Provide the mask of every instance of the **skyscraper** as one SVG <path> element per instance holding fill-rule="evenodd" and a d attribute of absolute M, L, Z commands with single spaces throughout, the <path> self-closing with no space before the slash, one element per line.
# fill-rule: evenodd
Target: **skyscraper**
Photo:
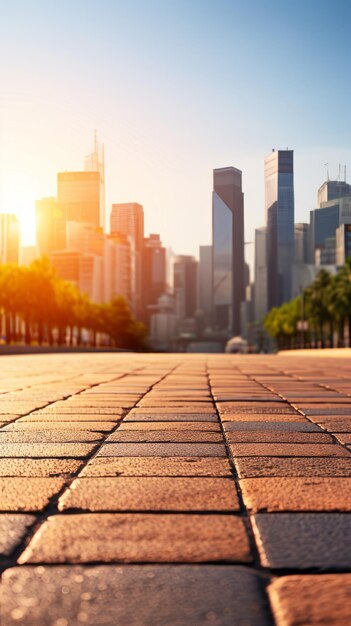
<path fill-rule="evenodd" d="M 157 304 L 159 298 L 166 290 L 166 250 L 162 245 L 159 234 L 150 234 L 150 237 L 144 239 L 144 244 L 142 252 L 142 288 L 143 320 L 148 323 L 151 312 L 150 306 Z"/>
<path fill-rule="evenodd" d="M 351 197 L 351 185 L 343 181 L 337 180 L 335 181 L 331 180 L 326 180 L 321 186 L 318 190 L 317 196 L 318 206 L 323 207 L 325 202 L 329 202 L 333 200 L 345 197 Z"/>
<path fill-rule="evenodd" d="M 295 227 L 295 242 L 294 259 L 295 263 L 300 264 L 305 264 L 309 262 L 309 240 L 310 242 L 309 229 L 310 227 L 308 223 L 296 223 L 294 229 Z"/>
<path fill-rule="evenodd" d="M 265 226 L 255 230 L 255 278 L 254 301 L 254 316 L 255 320 L 262 322 L 267 312 L 268 307 L 267 306 L 267 234 Z"/>
<path fill-rule="evenodd" d="M 136 250 L 141 251 L 143 246 L 144 234 L 144 213 L 142 205 L 134 202 L 132 203 L 127 203 L 113 204 L 110 216 L 110 233 L 118 232 L 129 235 L 134 239 Z"/>
<path fill-rule="evenodd" d="M 19 222 L 17 218 L 14 214 L 0 214 L 0 263 L 18 263 L 19 259 L 19 241 L 20 235 Z"/>
<path fill-rule="evenodd" d="M 343 224 L 338 227 L 336 231 L 336 264 L 339 266 L 343 265 L 351 256 L 351 223 L 349 224 Z"/>
<path fill-rule="evenodd" d="M 293 150 L 278 150 L 271 153 L 265 160 L 265 201 L 267 237 L 268 307 L 278 306 L 284 302 L 290 300 L 292 292 L 292 268 L 294 260 L 294 185 Z"/>
<path fill-rule="evenodd" d="M 197 309 L 197 275 L 198 263 L 194 257 L 187 255 L 180 255 L 175 258 L 173 269 L 174 273 L 174 291 L 176 302 L 176 313 L 182 321 L 193 317 Z"/>
<path fill-rule="evenodd" d="M 135 280 L 133 281 L 135 285 L 135 294 L 133 294 L 133 300 L 135 303 L 135 312 L 137 316 L 142 316 L 142 252 L 144 240 L 144 213 L 142 205 L 135 203 L 122 203 L 120 204 L 113 204 L 110 216 L 110 231 L 112 235 L 117 232 L 131 237 L 134 243 L 135 249 Z"/>
<path fill-rule="evenodd" d="M 322 264 L 330 262 L 336 262 L 332 260 L 333 241 L 336 236 L 336 229 L 343 224 L 347 224 L 351 222 L 351 186 L 343 181 L 325 181 L 318 191 L 318 208 L 310 211 L 310 228 L 309 251 L 309 259 L 310 263 L 314 263 L 317 255 Z M 336 242 L 334 241 L 334 255 L 336 255 Z"/>
<path fill-rule="evenodd" d="M 134 241 L 129 235 L 115 233 L 106 237 L 104 255 L 104 293 L 105 301 L 109 301 L 113 296 L 123 296 L 133 310 L 134 307 L 135 287 L 133 283 L 135 276 L 134 268 L 135 258 Z"/>
<path fill-rule="evenodd" d="M 212 260 L 212 245 L 201 245 L 199 252 L 199 268 L 198 287 L 199 293 L 198 300 L 199 308 L 203 313 L 206 325 L 211 327 L 212 319 L 212 309 L 213 305 L 212 300 L 212 283 L 213 285 L 212 272 L 213 267 Z"/>
<path fill-rule="evenodd" d="M 100 219 L 99 224 L 104 230 L 106 225 L 105 223 L 106 219 L 105 210 L 105 173 L 104 150 L 104 144 L 99 144 L 97 137 L 97 133 L 95 130 L 94 139 L 94 149 L 92 153 L 88 155 L 85 159 L 85 172 L 99 172 L 100 176 Z"/>
<path fill-rule="evenodd" d="M 57 183 L 58 187 L 58 207 L 63 216 L 66 221 L 85 222 L 95 226 L 101 226 L 100 205 L 101 188 L 100 187 L 100 173 L 97 171 L 78 171 L 74 172 L 66 172 L 58 173 Z"/>
<path fill-rule="evenodd" d="M 47 255 L 56 250 L 63 250 L 66 246 L 66 222 L 62 211 L 59 207 L 56 198 L 52 197 L 47 197 L 36 201 L 36 239 L 39 255 Z"/>
<path fill-rule="evenodd" d="M 234 167 L 214 169 L 213 212 L 213 291 L 214 313 L 214 325 L 217 330 L 227 331 L 229 334 L 240 335 L 240 312 L 241 302 L 245 300 L 244 255 L 244 198 L 242 190 L 242 172 Z"/>

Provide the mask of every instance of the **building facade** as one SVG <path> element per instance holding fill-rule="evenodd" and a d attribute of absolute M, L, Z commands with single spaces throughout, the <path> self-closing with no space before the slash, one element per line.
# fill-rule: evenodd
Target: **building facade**
<path fill-rule="evenodd" d="M 174 273 L 174 291 L 176 303 L 176 313 L 181 321 L 182 320 L 193 318 L 197 309 L 197 277 L 198 263 L 194 257 L 186 255 L 180 255 L 175 258 L 173 269 Z"/>
<path fill-rule="evenodd" d="M 20 234 L 20 230 L 18 218 L 13 214 L 0 214 L 0 263 L 19 263 Z"/>
<path fill-rule="evenodd" d="M 39 255 L 47 255 L 56 250 L 63 250 L 66 246 L 66 221 L 63 212 L 59 207 L 55 197 L 47 197 L 36 201 L 36 242 Z"/>
<path fill-rule="evenodd" d="M 135 259 L 134 243 L 131 237 L 121 234 L 115 233 L 106 237 L 105 241 L 104 258 L 104 300 L 108 301 L 115 296 L 121 296 L 125 298 L 131 308 L 135 308 L 134 298 L 135 290 L 135 285 L 133 281 L 135 277 L 135 273 L 134 269 Z"/>
<path fill-rule="evenodd" d="M 157 304 L 159 298 L 166 290 L 166 250 L 162 245 L 159 234 L 150 234 L 150 236 L 144 239 L 144 243 L 142 251 L 142 298 L 143 320 L 148 324 L 150 316 L 150 307 Z"/>
<path fill-rule="evenodd" d="M 324 182 L 318 190 L 317 197 L 318 206 L 320 207 L 324 206 L 324 203 L 332 201 L 340 198 L 347 197 L 351 197 L 351 185 L 343 181 L 333 181 L 329 180 Z"/>
<path fill-rule="evenodd" d="M 244 236 L 244 198 L 242 190 L 242 172 L 234 167 L 228 167 L 214 170 L 214 181 L 212 210 L 213 228 L 213 316 L 214 328 L 230 335 L 240 335 L 241 328 L 240 321 L 240 314 L 241 304 L 245 299 Z"/>
<path fill-rule="evenodd" d="M 294 256 L 294 263 L 309 263 L 309 243 L 310 239 L 309 234 L 310 227 L 308 223 L 295 223 L 295 233 Z"/>
<path fill-rule="evenodd" d="M 66 172 L 58 173 L 57 178 L 58 202 L 58 206 L 60 213 L 66 221 L 86 222 L 97 227 L 102 226 L 101 221 L 101 206 L 100 202 L 101 196 L 101 180 L 99 171 L 77 171 L 75 172 Z"/>
<path fill-rule="evenodd" d="M 212 323 L 213 302 L 212 297 L 212 289 L 213 281 L 212 270 L 213 272 L 212 256 L 213 252 L 212 245 L 202 245 L 199 250 L 199 261 L 198 284 L 198 304 L 199 308 L 203 314 L 206 327 L 211 327 Z"/>
<path fill-rule="evenodd" d="M 134 311 L 137 317 L 141 317 L 143 312 L 142 289 L 142 253 L 144 241 L 144 213 L 142 205 L 135 203 L 129 203 L 113 204 L 110 216 L 110 231 L 112 236 L 115 232 L 132 237 L 135 249 L 135 289 L 134 299 L 135 305 Z"/>
<path fill-rule="evenodd" d="M 294 260 L 294 173 L 293 150 L 278 150 L 272 152 L 265 160 L 265 205 L 267 236 L 267 253 L 268 309 L 290 300 L 292 291 L 292 268 Z"/>
<path fill-rule="evenodd" d="M 102 144 L 100 145 L 97 138 L 97 134 L 95 131 L 94 138 L 94 148 L 92 153 L 88 155 L 85 159 L 84 168 L 86 172 L 98 172 L 100 176 L 100 216 L 99 225 L 105 230 L 106 226 L 105 203 L 105 173 L 104 150 L 104 145 Z"/>
<path fill-rule="evenodd" d="M 334 253 L 336 256 L 336 245 L 335 240 L 337 228 L 343 224 L 351 223 L 351 195 L 345 197 L 323 203 L 323 206 L 314 210 L 310 211 L 310 262 L 314 262 L 316 256 L 327 259 L 330 258 L 332 241 L 334 239 Z"/>
<path fill-rule="evenodd" d="M 262 227 L 255 230 L 255 278 L 254 301 L 254 319 L 257 321 L 262 322 L 268 311 L 268 306 L 267 297 L 268 293 L 267 288 L 267 231 L 265 227 Z"/>
<path fill-rule="evenodd" d="M 338 227 L 336 231 L 336 264 L 339 266 L 344 265 L 347 259 L 351 258 L 351 223 L 347 224 L 343 224 Z"/>

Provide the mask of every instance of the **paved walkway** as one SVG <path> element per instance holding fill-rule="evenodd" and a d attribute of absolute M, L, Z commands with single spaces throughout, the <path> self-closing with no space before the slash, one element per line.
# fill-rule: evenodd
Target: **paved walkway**
<path fill-rule="evenodd" d="M 1 357 L 0 388 L 0 480 L 1 626 L 121 626 L 216 625 L 225 626 L 351 624 L 351 363 L 345 359 L 319 357 L 275 356 L 75 354 Z"/>

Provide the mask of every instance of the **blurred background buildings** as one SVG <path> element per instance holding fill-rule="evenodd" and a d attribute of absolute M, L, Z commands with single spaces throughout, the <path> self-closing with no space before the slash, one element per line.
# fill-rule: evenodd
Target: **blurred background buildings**
<path fill-rule="evenodd" d="M 264 160 L 265 211 L 266 224 L 255 229 L 255 242 L 244 242 L 244 195 L 242 189 L 242 172 L 233 166 L 213 170 L 212 215 L 212 244 L 200 246 L 198 259 L 188 255 L 176 255 L 165 249 L 159 233 L 144 234 L 144 207 L 138 202 L 113 203 L 110 210 L 105 205 L 105 173 L 104 150 L 95 133 L 93 151 L 86 157 L 82 171 L 58 172 L 56 195 L 36 200 L 36 246 L 21 246 L 19 222 L 16 216 L 9 213 L 0 214 L 0 262 L 28 264 L 35 258 L 48 256 L 59 276 L 75 284 L 96 303 L 108 302 L 116 295 L 124 297 L 136 318 L 147 326 L 150 346 L 157 350 L 222 351 L 228 339 L 240 335 L 253 349 L 262 348 L 263 320 L 270 309 L 294 298 L 313 281 L 322 266 L 334 274 L 351 254 L 351 185 L 341 178 L 341 167 L 338 180 L 326 180 L 317 191 L 316 208 L 311 208 L 308 222 L 294 224 L 294 154 L 292 150 L 273 150 Z M 244 254 L 246 244 L 254 246 L 254 265 L 252 278 Z"/>

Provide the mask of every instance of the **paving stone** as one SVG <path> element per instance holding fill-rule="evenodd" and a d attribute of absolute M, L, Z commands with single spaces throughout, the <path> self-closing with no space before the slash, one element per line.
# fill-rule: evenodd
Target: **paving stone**
<path fill-rule="evenodd" d="M 88 456 L 98 444 L 65 443 L 32 443 L 28 444 L 14 443 L 0 443 L 0 457 L 14 457 L 33 458 L 38 457 L 47 458 L 62 458 L 66 457 L 77 458 L 83 458 Z"/>
<path fill-rule="evenodd" d="M 349 397 L 336 396 L 336 398 L 331 399 L 330 397 L 324 398 L 307 399 L 306 401 L 302 400 L 301 401 L 293 403 L 297 405 L 300 410 L 309 409 L 318 409 L 319 407 L 326 408 L 344 408 L 344 404 L 346 409 L 348 404 L 351 410 L 351 398 Z"/>
<path fill-rule="evenodd" d="M 229 443 L 261 443 L 308 444 L 326 444 L 335 443 L 330 434 L 319 432 L 302 432 L 277 431 L 255 430 L 251 431 L 245 430 L 236 430 L 226 433 L 226 438 Z"/>
<path fill-rule="evenodd" d="M 334 420 L 330 420 L 318 419 L 317 422 L 322 427 L 328 431 L 334 433 L 338 433 L 342 432 L 351 433 L 351 417 L 349 420 L 339 419 Z"/>
<path fill-rule="evenodd" d="M 270 402 L 268 403 L 276 402 L 280 403 L 284 402 L 281 398 L 277 398 L 277 397 L 271 394 L 261 395 L 263 394 L 252 393 L 245 395 L 240 394 L 240 393 L 236 395 L 232 393 L 218 393 L 214 394 L 214 398 L 216 402 L 220 403 L 225 402 L 232 402 L 245 403 L 253 401 L 258 402 Z"/>
<path fill-rule="evenodd" d="M 71 431 L 99 432 L 108 432 L 116 428 L 116 422 L 80 422 L 52 421 L 48 423 L 38 422 L 31 422 L 19 420 L 11 424 L 5 426 L 1 431 L 1 433 L 6 432 L 36 432 L 34 431 L 44 432 L 48 430 L 67 431 L 68 428 Z"/>
<path fill-rule="evenodd" d="M 129 422 L 123 421 L 118 428 L 118 432 L 125 431 L 147 431 L 145 432 L 162 430 L 173 431 L 184 431 L 191 432 L 195 431 L 206 432 L 221 432 L 220 426 L 218 420 L 215 422 L 174 422 L 168 421 L 164 423 L 162 422 Z"/>
<path fill-rule="evenodd" d="M 234 457 L 265 456 L 270 456 L 277 457 L 281 456 L 302 457 L 350 457 L 349 453 L 343 446 L 336 444 L 311 444 L 267 443 L 230 443 L 229 446 L 231 452 Z"/>
<path fill-rule="evenodd" d="M 283 401 L 283 400 L 271 402 L 265 400 L 261 401 L 251 400 L 250 401 L 222 402 L 216 402 L 216 406 L 220 413 L 236 413 L 236 411 L 245 413 L 245 409 L 249 409 L 254 413 L 261 413 L 261 411 L 268 412 L 272 411 L 272 412 L 276 411 L 284 413 L 288 413 L 295 412 L 288 403 Z"/>
<path fill-rule="evenodd" d="M 266 423 L 270 422 L 285 423 L 304 423 L 307 421 L 305 417 L 298 413 L 275 413 L 251 412 L 248 411 L 244 413 L 231 413 L 221 414 L 220 417 L 222 423 L 231 422 L 247 422 L 251 421 L 255 423 L 257 422 Z"/>
<path fill-rule="evenodd" d="M 33 525 L 36 520 L 35 516 L 23 514 L 8 514 L 4 513 L 0 515 L 0 557 L 8 557 L 19 544 L 25 535 L 28 528 Z"/>
<path fill-rule="evenodd" d="M 351 515 L 347 513 L 272 513 L 268 514 L 256 514 L 253 519 L 253 527 L 262 565 L 274 569 L 309 569 L 314 568 L 340 570 L 351 569 Z"/>
<path fill-rule="evenodd" d="M 32 477 L 58 477 L 71 475 L 77 473 L 78 469 L 83 466 L 83 460 L 63 459 L 48 459 L 6 458 L 0 458 L 0 476 L 10 476 L 19 477 L 23 476 Z"/>
<path fill-rule="evenodd" d="M 335 436 L 336 439 L 342 444 L 351 444 L 351 433 L 336 433 Z"/>
<path fill-rule="evenodd" d="M 237 496 L 234 481 L 226 478 L 186 478 L 152 477 L 94 478 L 75 480 L 69 490 L 60 498 L 58 510 L 77 509 L 95 512 L 102 511 L 206 511 L 231 512 L 239 511 L 240 507 Z"/>
<path fill-rule="evenodd" d="M 4 423 L 10 422 L 19 418 L 20 416 L 21 418 L 21 414 L 0 414 L 0 420 L 3 424 Z"/>
<path fill-rule="evenodd" d="M 195 422 L 193 421 L 202 422 L 218 422 L 217 414 L 195 413 L 166 413 L 162 414 L 150 413 L 130 413 L 124 418 L 124 422 L 134 421 L 147 422 L 159 421 L 164 422 L 169 421 L 182 422 Z"/>
<path fill-rule="evenodd" d="M 326 574 L 322 575 L 287 576 L 274 580 L 268 588 L 269 596 L 277 626 L 320 626 L 324 625 L 345 626 L 351 623 L 351 574 Z"/>
<path fill-rule="evenodd" d="M 65 482 L 63 478 L 38 478 L 16 477 L 0 477 L 0 511 L 39 511 L 47 505 L 52 497 L 60 491 Z"/>
<path fill-rule="evenodd" d="M 117 407 L 111 408 L 106 407 L 102 408 L 94 407 L 75 408 L 74 406 L 67 406 L 67 408 L 60 407 L 56 408 L 54 404 L 49 407 L 31 414 L 34 415 L 44 415 L 45 417 L 52 414 L 57 415 L 55 414 L 65 415 L 63 414 L 79 415 L 79 416 L 87 414 L 106 415 L 116 416 L 120 417 L 124 412 L 121 408 Z"/>
<path fill-rule="evenodd" d="M 346 477 L 290 478 L 282 477 L 276 478 L 257 478 L 241 479 L 240 484 L 245 505 L 249 510 L 258 511 L 351 511 L 351 501 L 349 496 L 351 485 L 351 479 Z"/>
<path fill-rule="evenodd" d="M 176 394 L 174 390 L 170 391 L 161 391 L 156 389 L 155 387 L 155 391 L 151 392 L 144 396 L 144 400 L 150 401 L 152 400 L 161 401 L 166 399 L 168 401 L 177 401 L 185 402 L 183 401 L 196 402 L 209 402 L 213 404 L 213 401 L 210 392 L 205 390 L 199 391 L 180 391 Z"/>
<path fill-rule="evenodd" d="M 328 476 L 340 476 L 351 477 L 351 458 L 326 458 L 328 457 L 315 458 L 299 457 L 301 458 L 287 457 L 239 457 L 234 459 L 237 471 L 240 478 L 266 477 L 283 477 L 296 476 L 305 477 Z"/>
<path fill-rule="evenodd" d="M 96 457 L 88 463 L 82 472 L 81 476 L 189 476 L 231 476 L 232 474 L 228 460 L 226 459 L 211 457 L 176 457 L 172 458 L 158 457 L 128 457 L 124 458 Z"/>
<path fill-rule="evenodd" d="M 25 417 L 21 418 L 24 422 L 39 422 L 42 424 L 60 422 L 68 422 L 73 424 L 75 422 L 79 423 L 84 422 L 107 422 L 105 421 L 113 422 L 115 426 L 116 423 L 122 419 L 121 416 L 117 416 L 101 414 L 71 414 L 67 413 L 63 414 L 50 413 L 40 414 L 35 413 Z"/>
<path fill-rule="evenodd" d="M 102 446 L 98 453 L 98 456 L 116 456 L 124 457 L 131 456 L 145 456 L 168 457 L 176 456 L 185 457 L 197 457 L 226 457 L 226 453 L 225 446 L 221 444 L 213 444 L 203 443 L 199 444 L 191 443 L 186 444 L 168 443 L 152 443 L 148 444 L 138 443 L 112 443 Z"/>
<path fill-rule="evenodd" d="M 83 623 L 89 626 L 142 626 L 184 626 L 191 623 L 197 626 L 247 626 L 267 626 L 271 623 L 261 578 L 245 567 L 214 565 L 118 565 L 100 565 L 95 567 L 85 566 L 20 567 L 7 570 L 4 575 L 2 596 L 4 600 L 1 618 L 2 626 L 11 626 L 15 623 L 24 626 L 79 626 Z M 67 588 L 70 593 L 63 593 Z"/>
<path fill-rule="evenodd" d="M 69 443 L 100 442 L 103 438 L 102 433 L 80 430 L 38 430 L 34 431 L 12 431 L 0 432 L 0 444 L 10 444 L 8 443 L 32 444 Z"/>
<path fill-rule="evenodd" d="M 287 403 L 281 402 L 280 405 L 276 402 L 270 402 L 272 403 L 264 402 L 242 402 L 238 403 L 232 402 L 217 402 L 216 404 L 220 414 L 226 414 L 228 413 L 233 414 L 237 412 L 240 413 L 250 412 L 255 413 L 278 413 L 276 414 L 285 413 L 295 413 L 296 411 Z"/>
<path fill-rule="evenodd" d="M 351 407 L 342 407 L 344 408 L 336 407 L 325 407 L 325 405 L 322 407 L 305 409 L 304 414 L 308 416 L 329 416 L 338 415 L 342 416 L 351 417 Z"/>
<path fill-rule="evenodd" d="M 167 410 L 175 408 L 177 409 L 181 408 L 192 409 L 195 413 L 199 408 L 200 412 L 204 409 L 210 409 L 209 413 L 215 411 L 215 407 L 212 401 L 202 399 L 200 402 L 200 400 L 192 401 L 187 399 L 177 400 L 172 400 L 168 397 L 158 400 L 151 400 L 147 399 L 139 401 L 136 408 L 162 408 L 162 409 L 166 408 Z"/>
<path fill-rule="evenodd" d="M 152 414 L 159 415 L 170 414 L 172 415 L 178 412 L 182 414 L 198 414 L 203 415 L 212 414 L 216 411 L 214 406 L 203 406 L 194 408 L 190 406 L 174 407 L 168 407 L 164 402 L 163 405 L 158 407 L 154 407 L 136 408 L 131 410 L 130 414 Z"/>
<path fill-rule="evenodd" d="M 273 421 L 230 421 L 223 421 L 223 427 L 225 431 L 262 431 L 296 432 L 316 432 L 321 433 L 323 432 L 321 428 L 315 424 L 305 419 L 296 422 L 275 420 Z"/>
<path fill-rule="evenodd" d="M 106 443 L 117 442 L 124 442 L 131 443 L 135 442 L 140 443 L 161 442 L 168 443 L 199 443 L 203 442 L 218 443 L 223 443 L 223 437 L 222 433 L 216 433 L 196 431 L 186 430 L 173 430 L 169 431 L 165 430 L 151 431 L 122 431 L 118 430 L 107 438 Z"/>
<path fill-rule="evenodd" d="M 230 515 L 182 514 L 89 514 L 52 516 L 43 524 L 19 559 L 19 563 L 42 563 L 133 562 L 235 562 L 246 563 L 251 561 L 249 544 L 244 524 L 241 518 Z"/>

